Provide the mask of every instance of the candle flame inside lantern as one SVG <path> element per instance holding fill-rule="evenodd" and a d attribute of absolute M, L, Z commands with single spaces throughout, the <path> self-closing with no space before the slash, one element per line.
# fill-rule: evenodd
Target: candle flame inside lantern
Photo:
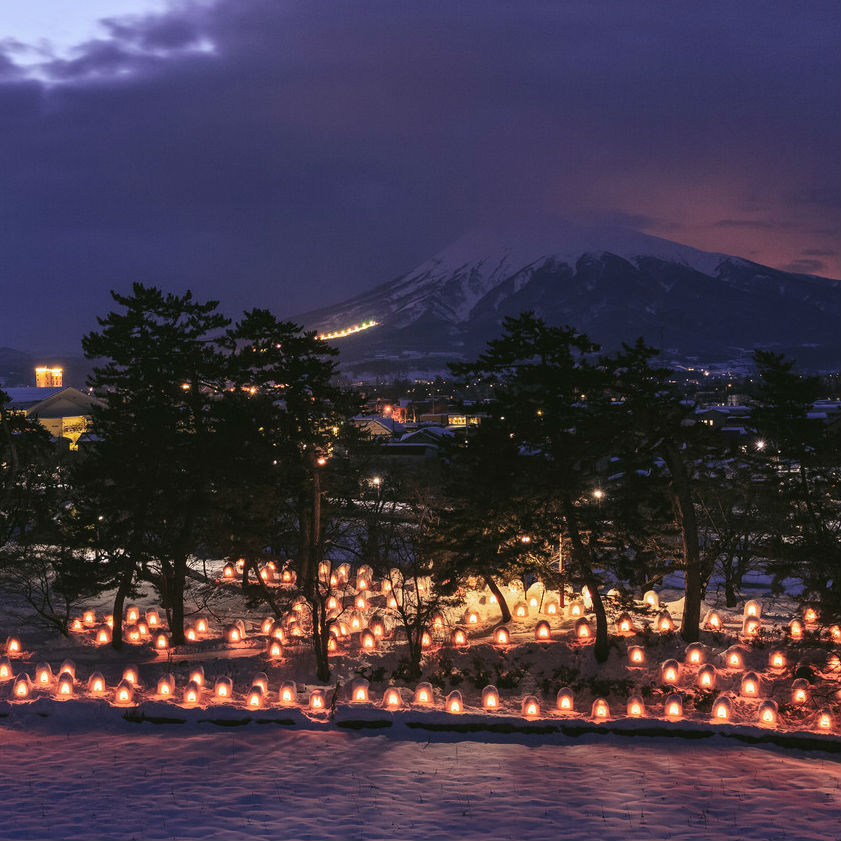
<path fill-rule="evenodd" d="M 422 648 L 426 648 L 432 645 L 432 639 L 429 633 L 425 631 L 422 635 L 421 644 Z"/>
<path fill-rule="evenodd" d="M 71 680 L 65 679 L 60 681 L 59 688 L 59 694 L 62 695 L 68 696 L 72 694 L 73 685 Z"/>
<path fill-rule="evenodd" d="M 640 704 L 635 702 L 631 704 L 629 712 L 631 716 L 637 717 L 641 715 L 641 708 Z"/>
<path fill-rule="evenodd" d="M 355 690 L 354 700 L 361 702 L 367 701 L 367 693 L 365 689 L 360 687 Z"/>
<path fill-rule="evenodd" d="M 7 649 L 9 653 L 19 653 L 21 649 L 21 645 L 18 639 L 13 638 L 8 641 Z"/>
<path fill-rule="evenodd" d="M 793 620 L 790 624 L 790 635 L 793 639 L 798 640 L 802 638 L 802 634 L 803 632 L 801 623 L 797 620 Z"/>
<path fill-rule="evenodd" d="M 813 623 L 817 621 L 817 614 L 814 608 L 809 607 L 805 610 L 804 615 L 805 621 L 809 623 Z"/>
<path fill-rule="evenodd" d="M 722 719 L 726 719 L 728 716 L 728 711 L 726 705 L 722 704 L 718 704 L 715 711 L 716 718 Z"/>
<path fill-rule="evenodd" d="M 771 666 L 774 668 L 784 668 L 785 664 L 785 659 L 784 655 L 780 652 L 774 652 L 771 656 Z"/>
<path fill-rule="evenodd" d="M 478 624 L 479 618 L 476 612 L 469 613 L 467 618 L 468 624 Z"/>
<path fill-rule="evenodd" d="M 716 630 L 720 629 L 721 625 L 721 619 L 717 613 L 711 613 L 708 619 L 708 624 L 712 629 Z"/>
<path fill-rule="evenodd" d="M 495 633 L 495 643 L 499 645 L 508 645 L 510 638 L 510 636 L 506 628 L 499 628 Z"/>
<path fill-rule="evenodd" d="M 400 705 L 400 696 L 396 690 L 389 690 L 386 694 L 385 700 L 386 706 L 391 707 L 395 707 Z"/>
<path fill-rule="evenodd" d="M 632 647 L 629 651 L 630 661 L 635 664 L 640 664 L 644 662 L 644 653 L 642 649 L 638 647 Z"/>
<path fill-rule="evenodd" d="M 608 713 L 607 705 L 603 702 L 597 702 L 595 709 L 595 716 L 599 718 L 607 717 Z"/>
<path fill-rule="evenodd" d="M 671 717 L 676 717 L 681 715 L 681 707 L 679 703 L 675 702 L 670 702 L 667 707 L 667 715 Z"/>
<path fill-rule="evenodd" d="M 831 729 L 832 725 L 831 716 L 827 713 L 823 713 L 819 716 L 818 723 L 818 727 L 821 729 Z"/>

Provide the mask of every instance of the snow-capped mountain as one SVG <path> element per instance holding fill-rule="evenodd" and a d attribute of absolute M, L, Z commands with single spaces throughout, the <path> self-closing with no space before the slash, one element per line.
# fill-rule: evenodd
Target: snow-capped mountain
<path fill-rule="evenodd" d="M 300 321 L 325 333 L 375 318 L 379 326 L 342 340 L 342 365 L 355 369 L 443 370 L 445 361 L 472 357 L 498 332 L 502 317 L 532 309 L 549 323 L 573 325 L 610 349 L 640 336 L 666 351 L 668 358 L 699 358 L 709 361 L 744 358 L 754 347 L 779 348 L 812 367 L 837 368 L 841 350 L 841 285 L 838 281 L 777 270 L 736 257 L 706 252 L 628 229 L 587 227 L 566 223 L 540 224 L 516 230 L 475 229 L 409 273 L 333 307 L 302 315 Z"/>

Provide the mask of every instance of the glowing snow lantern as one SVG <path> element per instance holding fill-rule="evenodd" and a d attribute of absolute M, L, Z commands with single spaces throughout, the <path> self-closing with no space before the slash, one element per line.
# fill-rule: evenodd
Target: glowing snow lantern
<path fill-rule="evenodd" d="M 266 633 L 268 633 L 270 637 L 282 643 L 285 642 L 286 635 L 281 622 L 273 622 Z"/>
<path fill-rule="evenodd" d="M 22 648 L 20 641 L 16 638 L 11 636 L 7 638 L 6 647 L 7 654 L 12 657 L 20 655 Z"/>
<path fill-rule="evenodd" d="M 634 626 L 633 621 L 629 614 L 623 613 L 617 618 L 617 628 L 620 634 L 630 634 L 634 632 Z"/>
<path fill-rule="evenodd" d="M 127 629 L 127 638 L 130 643 L 137 644 L 142 641 L 142 636 L 139 629 L 137 625 L 130 625 Z"/>
<path fill-rule="evenodd" d="M 236 570 L 241 573 L 244 569 L 245 563 L 245 558 L 239 558 L 235 563 Z"/>
<path fill-rule="evenodd" d="M 274 639 L 270 641 L 267 653 L 269 658 L 281 658 L 283 655 L 283 648 L 279 640 Z"/>
<path fill-rule="evenodd" d="M 503 646 L 510 644 L 510 634 L 506 626 L 499 626 L 494 630 L 493 637 L 494 645 Z"/>
<path fill-rule="evenodd" d="M 451 633 L 451 643 L 455 646 L 459 647 L 466 646 L 468 642 L 467 633 L 461 628 L 455 628 Z"/>
<path fill-rule="evenodd" d="M 776 650 L 771 652 L 769 659 L 769 668 L 776 670 L 781 670 L 785 668 L 786 664 L 786 659 L 784 653 L 781 651 Z"/>
<path fill-rule="evenodd" d="M 265 672 L 259 672 L 255 674 L 252 680 L 252 688 L 258 686 L 262 689 L 263 694 L 268 694 L 268 678 Z"/>
<path fill-rule="evenodd" d="M 2 656 L 0 659 L 0 682 L 4 682 L 13 678 L 13 672 L 11 663 L 8 657 Z"/>
<path fill-rule="evenodd" d="M 578 641 L 584 643 L 589 642 L 592 637 L 592 630 L 589 622 L 586 618 L 582 617 L 575 622 L 574 629 L 575 636 Z"/>
<path fill-rule="evenodd" d="M 215 682 L 214 689 L 214 694 L 217 699 L 224 700 L 231 699 L 233 692 L 233 687 L 232 680 L 227 677 L 218 677 Z"/>
<path fill-rule="evenodd" d="M 553 600 L 548 601 L 544 602 L 543 608 L 544 614 L 552 616 L 558 615 L 559 611 L 559 605 L 557 601 Z"/>
<path fill-rule="evenodd" d="M 396 599 L 393 594 L 388 598 L 387 607 L 390 609 L 395 610 L 399 607 Z"/>
<path fill-rule="evenodd" d="M 237 644 L 243 641 L 243 635 L 239 626 L 234 624 L 235 625 L 229 625 L 225 630 L 225 638 L 229 644 Z"/>
<path fill-rule="evenodd" d="M 319 563 L 318 570 L 318 576 L 320 581 L 326 581 L 330 573 L 330 563 L 323 561 Z"/>
<path fill-rule="evenodd" d="M 714 689 L 716 682 L 716 671 L 712 665 L 704 665 L 699 670 L 697 678 L 698 685 L 703 689 Z"/>
<path fill-rule="evenodd" d="M 102 626 L 97 630 L 95 639 L 97 645 L 106 645 L 111 643 L 112 637 L 111 629 L 106 626 Z"/>
<path fill-rule="evenodd" d="M 330 596 L 327 601 L 326 605 L 328 610 L 336 610 L 339 608 L 339 604 L 338 599 L 334 596 Z"/>
<path fill-rule="evenodd" d="M 761 629 L 761 624 L 758 618 L 749 617 L 744 620 L 742 630 L 742 636 L 747 638 L 759 636 Z"/>
<path fill-rule="evenodd" d="M 432 626 L 434 630 L 441 630 L 444 626 L 444 620 L 442 614 L 435 614 L 432 618 Z"/>
<path fill-rule="evenodd" d="M 706 659 L 706 647 L 699 643 L 692 643 L 687 646 L 685 653 L 685 661 L 692 665 L 700 665 L 704 663 Z"/>
<path fill-rule="evenodd" d="M 662 611 L 659 615 L 656 622 L 656 628 L 659 633 L 667 633 L 673 631 L 675 626 L 671 616 L 667 611 Z"/>
<path fill-rule="evenodd" d="M 381 583 L 381 593 L 384 595 L 388 595 L 392 590 L 392 583 L 388 578 L 384 578 Z"/>
<path fill-rule="evenodd" d="M 326 699 L 324 691 L 320 689 L 316 689 L 311 692 L 309 700 L 309 706 L 312 711 L 323 711 L 326 706 Z"/>
<path fill-rule="evenodd" d="M 399 691 L 392 687 L 385 691 L 383 698 L 382 706 L 391 710 L 399 708 L 402 704 L 402 700 Z"/>
<path fill-rule="evenodd" d="M 635 695 L 629 698 L 627 704 L 627 715 L 633 718 L 637 718 L 645 715 L 645 704 L 640 696 Z"/>
<path fill-rule="evenodd" d="M 127 666 L 124 670 L 122 678 L 122 682 L 127 683 L 131 685 L 136 685 L 139 679 L 137 669 L 131 666 Z"/>
<path fill-rule="evenodd" d="M 284 682 L 280 684 L 279 695 L 279 700 L 282 705 L 287 706 L 295 705 L 297 701 L 297 688 L 295 682 Z"/>
<path fill-rule="evenodd" d="M 73 695 L 74 687 L 74 677 L 68 672 L 62 672 L 59 677 L 57 688 L 57 696 L 60 698 L 68 698 Z"/>
<path fill-rule="evenodd" d="M 185 631 L 185 637 L 187 641 L 193 642 L 198 640 L 198 633 L 194 627 L 188 627 Z"/>
<path fill-rule="evenodd" d="M 827 656 L 826 665 L 826 669 L 830 671 L 836 671 L 841 669 L 841 657 L 837 654 L 832 653 Z"/>
<path fill-rule="evenodd" d="M 601 698 L 596 698 L 593 703 L 591 713 L 592 718 L 599 720 L 606 720 L 609 716 L 609 707 L 607 701 Z"/>
<path fill-rule="evenodd" d="M 538 698 L 533 695 L 528 695 L 523 700 L 521 706 L 521 715 L 527 718 L 533 718 L 540 715 L 540 704 Z"/>
<path fill-rule="evenodd" d="M 377 639 L 382 639 L 385 635 L 385 625 L 383 619 L 377 615 L 370 621 L 369 627 L 371 631 Z"/>
<path fill-rule="evenodd" d="M 676 693 L 672 693 L 666 698 L 664 706 L 664 712 L 666 717 L 670 719 L 678 719 L 682 717 L 683 713 L 683 699 L 681 695 Z"/>
<path fill-rule="evenodd" d="M 328 654 L 336 653 L 338 650 L 338 644 L 336 636 L 331 634 L 327 642 L 327 648 Z"/>
<path fill-rule="evenodd" d="M 759 619 L 761 616 L 761 604 L 755 600 L 748 600 L 744 606 L 744 618 L 755 618 Z"/>
<path fill-rule="evenodd" d="M 106 690 L 106 684 L 104 678 L 100 672 L 94 672 L 90 677 L 88 681 L 88 690 L 92 695 L 99 696 L 103 695 Z"/>
<path fill-rule="evenodd" d="M 188 682 L 193 682 L 200 687 L 204 686 L 205 680 L 205 675 L 203 666 L 199 665 L 190 670 Z"/>
<path fill-rule="evenodd" d="M 173 674 L 164 674 L 157 680 L 157 695 L 161 697 L 170 697 L 174 694 L 175 682 Z"/>
<path fill-rule="evenodd" d="M 704 622 L 705 627 L 715 632 L 722 630 L 722 621 L 720 615 L 715 611 L 710 611 L 706 616 Z"/>
<path fill-rule="evenodd" d="M 483 689 L 482 696 L 482 705 L 484 709 L 495 710 L 499 708 L 500 702 L 499 694 L 497 688 L 492 685 L 488 685 Z"/>
<path fill-rule="evenodd" d="M 659 598 L 657 593 L 652 590 L 648 590 L 643 596 L 643 602 L 650 608 L 655 610 L 659 608 Z"/>
<path fill-rule="evenodd" d="M 113 630 L 114 622 L 113 615 L 108 614 L 110 615 L 106 615 L 104 620 L 105 624 L 108 628 Z"/>
<path fill-rule="evenodd" d="M 759 705 L 758 712 L 758 723 L 763 726 L 772 726 L 776 725 L 778 717 L 778 706 L 776 701 L 770 700 L 766 700 Z"/>
<path fill-rule="evenodd" d="M 789 628 L 789 633 L 790 637 L 794 640 L 798 640 L 802 639 L 803 631 L 803 625 L 799 620 L 795 619 L 791 621 Z"/>
<path fill-rule="evenodd" d="M 160 616 L 156 610 L 150 610 L 146 612 L 145 617 L 147 623 L 149 627 L 153 629 L 159 627 L 161 623 Z"/>
<path fill-rule="evenodd" d="M 377 645 L 377 640 L 374 634 L 369 629 L 365 629 L 360 636 L 360 644 L 363 650 L 372 651 L 376 649 Z"/>
<path fill-rule="evenodd" d="M 673 659 L 671 659 L 664 662 L 661 667 L 661 674 L 663 683 L 670 685 L 677 684 L 679 677 L 679 665 L 677 661 Z"/>
<path fill-rule="evenodd" d="M 369 682 L 363 678 L 358 678 L 351 683 L 351 701 L 354 703 L 367 703 L 369 700 Z"/>
<path fill-rule="evenodd" d="M 733 670 L 740 670 L 744 668 L 744 652 L 739 646 L 732 646 L 724 652 L 724 657 L 726 668 Z"/>
<path fill-rule="evenodd" d="M 133 624 L 137 623 L 140 617 L 140 612 L 138 607 L 134 605 L 129 605 L 126 610 L 126 623 Z"/>
<path fill-rule="evenodd" d="M 514 616 L 518 618 L 524 618 L 528 616 L 528 606 L 522 602 L 515 605 L 513 612 Z"/>
<path fill-rule="evenodd" d="M 467 615 L 466 620 L 468 624 L 473 625 L 477 625 L 479 622 L 479 618 L 478 614 L 474 611 L 470 611 Z"/>
<path fill-rule="evenodd" d="M 423 631 L 421 638 L 421 648 L 424 649 L 431 647 L 432 643 L 432 638 L 428 631 Z"/>
<path fill-rule="evenodd" d="M 833 729 L 833 721 L 831 715 L 827 710 L 824 710 L 819 713 L 817 721 L 817 729 L 827 731 Z"/>
<path fill-rule="evenodd" d="M 332 588 L 334 588 L 338 586 L 339 582 L 338 576 L 336 574 L 332 574 L 329 581 L 331 589 Z"/>
<path fill-rule="evenodd" d="M 251 687 L 247 696 L 246 703 L 248 708 L 253 709 L 259 709 L 262 705 L 264 692 L 261 686 L 256 685 Z"/>
<path fill-rule="evenodd" d="M 96 619 L 95 612 L 89 609 L 83 612 L 82 622 L 88 627 L 92 626 L 96 623 Z"/>
<path fill-rule="evenodd" d="M 357 579 L 356 588 L 359 591 L 367 591 L 370 586 L 369 582 L 365 577 L 361 577 Z"/>
<path fill-rule="evenodd" d="M 453 714 L 458 714 L 463 712 L 463 702 L 461 693 L 457 690 L 453 690 L 447 697 L 445 705 L 446 711 Z"/>
<path fill-rule="evenodd" d="M 233 580 L 237 577 L 237 572 L 235 566 L 230 563 L 226 563 L 223 569 L 223 579 L 229 580 Z"/>
<path fill-rule="evenodd" d="M 804 611 L 804 619 L 807 624 L 816 624 L 818 617 L 817 612 L 814 607 L 808 606 Z"/>
<path fill-rule="evenodd" d="M 81 619 L 77 618 L 72 621 L 71 630 L 75 632 L 80 632 L 84 630 L 84 625 Z"/>
<path fill-rule="evenodd" d="M 357 610 L 363 611 L 367 610 L 368 603 L 364 595 L 359 595 L 355 600 L 355 606 Z"/>
<path fill-rule="evenodd" d="M 124 680 L 122 680 L 115 690 L 115 704 L 122 705 L 131 704 L 133 699 L 134 687 L 132 683 Z"/>
<path fill-rule="evenodd" d="M 730 699 L 725 696 L 719 696 L 714 703 L 712 709 L 712 719 L 719 722 L 725 722 L 729 720 L 731 716 L 732 706 Z"/>
<path fill-rule="evenodd" d="M 841 626 L 836 624 L 829 627 L 828 632 L 830 637 L 833 641 L 837 642 L 841 641 Z"/>
<path fill-rule="evenodd" d="M 195 627 L 197 632 L 201 634 L 205 634 L 209 631 L 209 627 L 207 619 L 201 617 L 197 619 Z"/>
<path fill-rule="evenodd" d="M 429 705 L 433 703 L 434 694 L 431 684 L 422 681 L 416 688 L 414 695 L 414 703 L 417 705 Z"/>
<path fill-rule="evenodd" d="M 628 655 L 629 665 L 634 666 L 643 666 L 645 663 L 645 654 L 644 649 L 640 646 L 630 646 L 628 649 Z"/>
<path fill-rule="evenodd" d="M 155 641 L 154 643 L 156 650 L 163 651 L 167 650 L 169 647 L 169 640 L 166 634 L 160 633 L 155 636 Z"/>
<path fill-rule="evenodd" d="M 793 681 L 791 688 L 792 698 L 792 702 L 796 704 L 802 704 L 806 702 L 808 698 L 809 682 L 802 678 L 800 678 Z"/>
<path fill-rule="evenodd" d="M 46 663 L 41 663 L 36 667 L 35 674 L 35 684 L 40 688 L 48 688 L 52 682 L 53 677 L 51 667 Z"/>
<path fill-rule="evenodd" d="M 336 573 L 340 581 L 347 583 L 349 579 L 350 571 L 350 563 L 343 563 L 337 568 Z"/>
<path fill-rule="evenodd" d="M 193 705 L 198 703 L 201 695 L 201 687 L 196 683 L 191 681 L 185 689 L 184 699 L 184 703 L 188 705 Z"/>
<path fill-rule="evenodd" d="M 149 635 L 149 628 L 146 622 L 141 620 L 137 623 L 137 627 L 141 635 L 141 637 L 145 637 Z"/>
<path fill-rule="evenodd" d="M 15 678 L 12 692 L 14 699 L 23 700 L 29 698 L 31 691 L 31 683 L 28 675 L 24 673 Z"/>
<path fill-rule="evenodd" d="M 572 689 L 564 687 L 560 689 L 557 695 L 557 707 L 561 712 L 570 713 L 574 711 L 574 697 Z"/>
<path fill-rule="evenodd" d="M 58 670 L 58 674 L 69 673 L 75 680 L 76 670 L 75 662 L 69 659 L 65 659 L 62 663 Z"/>
<path fill-rule="evenodd" d="M 362 620 L 358 614 L 355 613 L 350 616 L 350 627 L 351 631 L 360 631 L 363 625 Z"/>
<path fill-rule="evenodd" d="M 740 686 L 740 694 L 744 697 L 756 698 L 759 694 L 760 688 L 760 680 L 758 676 L 755 672 L 747 672 L 742 678 Z"/>
<path fill-rule="evenodd" d="M 573 618 L 582 617 L 584 613 L 584 606 L 582 602 L 578 601 L 572 601 L 569 606 L 569 615 Z"/>
<path fill-rule="evenodd" d="M 551 639 L 551 631 L 549 623 L 544 620 L 538 621 L 535 626 L 535 640 L 544 641 Z"/>

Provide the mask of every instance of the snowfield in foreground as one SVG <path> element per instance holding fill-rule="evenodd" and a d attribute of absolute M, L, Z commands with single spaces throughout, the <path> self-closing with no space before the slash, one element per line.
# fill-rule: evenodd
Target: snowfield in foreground
<path fill-rule="evenodd" d="M 727 744 L 717 738 L 704 741 L 662 738 L 585 737 L 565 743 L 546 743 L 542 737 L 519 736 L 504 743 L 462 739 L 454 734 L 427 736 L 357 734 L 333 731 L 290 732 L 271 724 L 236 727 L 110 723 L 104 728 L 69 728 L 48 718 L 20 729 L 0 724 L 0 790 L 4 791 L 1 839 L 381 839 L 602 839 L 740 839 L 826 841 L 841 835 L 841 764 L 825 756 Z"/>

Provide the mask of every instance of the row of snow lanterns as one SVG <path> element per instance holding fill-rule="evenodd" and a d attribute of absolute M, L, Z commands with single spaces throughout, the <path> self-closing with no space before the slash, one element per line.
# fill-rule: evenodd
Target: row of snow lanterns
<path fill-rule="evenodd" d="M 296 573 L 285 565 L 281 570 L 275 561 L 269 561 L 258 568 L 258 575 L 263 583 L 269 585 L 293 585 L 296 580 Z M 229 562 L 224 565 L 222 573 L 222 579 L 231 582 L 241 579 L 245 565 L 245 559 L 240 558 L 234 563 Z"/>
<path fill-rule="evenodd" d="M 126 608 L 125 621 L 125 638 L 127 642 L 137 645 L 151 640 L 157 650 L 169 649 L 169 639 L 162 629 L 162 619 L 157 610 L 149 609 L 142 615 L 139 607 L 131 605 Z M 74 619 L 70 630 L 81 632 L 95 628 L 95 641 L 97 645 L 107 645 L 112 641 L 113 625 L 113 615 L 105 616 L 102 624 L 98 626 L 94 610 L 86 610 L 81 618 Z M 185 629 L 185 636 L 188 641 L 197 641 L 200 637 L 210 632 L 208 620 L 200 616 L 195 623 Z"/>

